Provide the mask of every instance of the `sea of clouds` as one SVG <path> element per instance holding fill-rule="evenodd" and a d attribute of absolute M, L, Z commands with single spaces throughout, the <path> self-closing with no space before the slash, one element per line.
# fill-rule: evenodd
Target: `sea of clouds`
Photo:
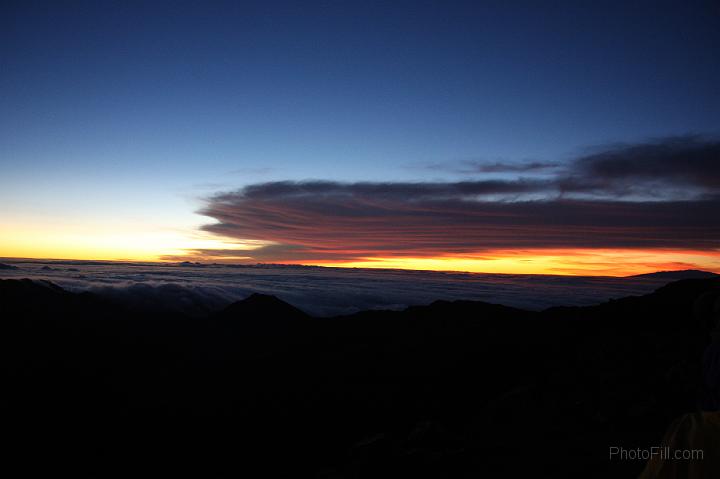
<path fill-rule="evenodd" d="M 182 312 L 194 316 L 202 316 L 225 307 L 254 293 L 272 294 L 314 316 L 335 316 L 370 309 L 402 309 L 408 306 L 428 304 L 436 300 L 477 300 L 534 310 L 563 305 L 587 305 L 625 296 L 646 294 L 667 283 L 668 279 L 649 277 L 634 277 L 626 278 L 466 273 L 286 266 L 280 265 L 241 265 L 134 263 L 86 261 L 51 261 L 3 259 L 1 263 L 17 268 L 0 270 L 0 278 L 26 278 L 50 281 L 70 291 L 89 291 L 122 303 L 133 309 Z"/>

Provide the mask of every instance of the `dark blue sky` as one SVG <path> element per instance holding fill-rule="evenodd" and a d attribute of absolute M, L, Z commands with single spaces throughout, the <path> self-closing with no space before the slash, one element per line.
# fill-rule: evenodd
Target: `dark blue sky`
<path fill-rule="evenodd" d="M 65 214 L 84 219 L 111 215 L 151 222 L 159 218 L 172 218 L 184 225 L 201 221 L 186 200 L 215 187 L 233 188 L 260 181 L 315 179 L 342 181 L 412 181 L 457 178 L 452 169 L 421 167 L 463 161 L 566 161 L 590 146 L 692 133 L 717 134 L 720 130 L 720 9 L 715 2 L 506 2 L 157 2 L 21 2 L 4 2 L 0 10 L 0 198 L 15 217 L 30 218 Z"/>

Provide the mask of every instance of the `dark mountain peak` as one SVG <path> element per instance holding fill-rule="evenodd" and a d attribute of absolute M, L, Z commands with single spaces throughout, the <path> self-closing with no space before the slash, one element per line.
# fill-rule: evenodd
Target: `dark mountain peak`
<path fill-rule="evenodd" d="M 100 318 L 114 317 L 122 314 L 122 309 L 110 305 L 99 297 L 91 293 L 84 293 L 78 294 L 67 291 L 61 287 L 49 281 L 26 279 L 16 279 L 0 280 L 0 306 L 10 314 L 24 317 L 33 316 L 43 317 L 47 319 L 77 319 L 85 317 Z"/>
<path fill-rule="evenodd" d="M 233 303 L 219 314 L 223 317 L 265 317 L 304 318 L 308 316 L 302 311 L 272 295 L 253 293 L 248 297 L 240 301 Z"/>
<path fill-rule="evenodd" d="M 207 265 L 206 264 L 198 262 L 197 262 L 184 261 L 177 264 L 178 266 L 187 267 L 204 267 Z"/>
<path fill-rule="evenodd" d="M 245 299 L 232 304 L 213 317 L 224 333 L 226 340 L 235 345 L 243 341 L 245 351 L 267 351 L 283 346 L 287 340 L 303 337 L 310 329 L 311 324 L 310 317 L 302 311 L 274 296 L 255 293 Z"/>
<path fill-rule="evenodd" d="M 18 268 L 16 266 L 0 263 L 0 270 L 17 270 Z"/>
<path fill-rule="evenodd" d="M 631 276 L 634 278 L 653 278 L 675 280 L 688 279 L 709 278 L 720 277 L 720 275 L 712 272 L 692 269 L 686 270 L 662 271 Z"/>
<path fill-rule="evenodd" d="M 40 295 L 46 295 L 50 292 L 59 293 L 65 293 L 65 290 L 53 283 L 46 280 L 33 280 L 26 278 L 21 279 L 0 279 L 0 297 L 14 297 L 37 294 Z"/>

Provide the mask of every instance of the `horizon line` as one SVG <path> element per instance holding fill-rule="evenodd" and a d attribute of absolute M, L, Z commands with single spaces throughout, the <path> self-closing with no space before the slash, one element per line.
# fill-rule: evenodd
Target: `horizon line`
<path fill-rule="evenodd" d="M 720 273 L 707 270 L 690 268 L 671 270 L 657 270 L 647 273 L 624 275 L 559 273 L 552 274 L 548 273 L 518 273 L 482 272 L 459 270 L 423 269 L 376 267 L 333 266 L 314 264 L 286 263 L 264 263 L 260 262 L 254 263 L 235 263 L 215 262 L 209 263 L 194 261 L 139 260 L 127 259 L 90 259 L 56 258 L 8 257 L 0 256 L 0 260 L 31 262 L 58 262 L 93 263 L 142 264 L 163 265 L 177 265 L 188 264 L 204 266 L 222 266 L 239 267 L 274 266 L 295 267 L 337 269 L 367 270 L 380 271 L 411 272 L 448 273 L 468 274 L 472 275 L 523 276 L 560 276 L 606 278 L 629 278 L 660 273 L 667 273 L 689 271 L 697 271 L 719 275 Z"/>

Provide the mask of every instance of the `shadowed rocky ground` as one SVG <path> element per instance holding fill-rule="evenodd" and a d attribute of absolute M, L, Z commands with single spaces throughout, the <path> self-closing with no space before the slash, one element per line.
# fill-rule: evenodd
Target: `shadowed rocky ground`
<path fill-rule="evenodd" d="M 370 311 L 337 318 L 314 318 L 272 296 L 254 295 L 204 319 L 130 312 L 89 293 L 71 294 L 50 283 L 15 280 L 0 280 L 3 434 L 11 443 L 1 451 L 8 463 L 18 463 L 22 475 L 66 471 L 77 477 L 106 477 L 191 475 L 195 477 L 240 477 L 254 471 L 252 477 L 635 477 L 645 464 L 640 461 L 609 461 L 609 446 L 656 447 L 672 418 L 694 409 L 700 386 L 700 361 L 708 340 L 706 330 L 720 297 L 720 279 L 693 279 L 674 282 L 649 295 L 621 299 L 594 306 L 530 312 L 482 302 L 440 302 L 399 311 Z"/>

